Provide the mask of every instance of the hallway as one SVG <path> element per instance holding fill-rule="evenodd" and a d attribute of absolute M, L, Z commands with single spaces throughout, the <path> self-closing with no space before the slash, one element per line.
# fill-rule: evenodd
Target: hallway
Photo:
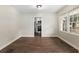
<path fill-rule="evenodd" d="M 56 37 L 44 37 L 42 38 L 38 37 L 32 38 L 34 37 L 22 37 L 18 39 L 18 40 L 11 44 L 7 47 L 0 51 L 3 53 L 77 53 L 78 51 L 67 44 L 60 39 Z"/>

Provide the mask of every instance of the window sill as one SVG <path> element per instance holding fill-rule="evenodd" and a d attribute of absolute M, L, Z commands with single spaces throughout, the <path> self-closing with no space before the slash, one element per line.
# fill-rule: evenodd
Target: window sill
<path fill-rule="evenodd" d="M 60 31 L 61 32 L 62 32 L 73 35 L 79 36 L 79 33 L 72 32 Z"/>

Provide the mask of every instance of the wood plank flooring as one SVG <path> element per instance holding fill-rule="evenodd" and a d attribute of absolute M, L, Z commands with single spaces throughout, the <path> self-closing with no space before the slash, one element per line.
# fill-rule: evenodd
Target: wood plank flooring
<path fill-rule="evenodd" d="M 56 37 L 49 37 L 51 38 L 47 37 L 42 37 L 44 38 L 36 37 L 32 38 L 34 37 L 23 37 L 19 38 L 19 39 L 8 46 L 0 51 L 2 53 L 77 53 L 78 51 L 64 42 L 60 39 Z"/>

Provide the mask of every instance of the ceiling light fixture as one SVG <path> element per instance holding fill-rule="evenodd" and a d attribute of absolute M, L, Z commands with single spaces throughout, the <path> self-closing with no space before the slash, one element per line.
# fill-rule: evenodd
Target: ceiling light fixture
<path fill-rule="evenodd" d="M 41 5 L 36 5 L 36 8 L 41 8 L 43 6 Z"/>

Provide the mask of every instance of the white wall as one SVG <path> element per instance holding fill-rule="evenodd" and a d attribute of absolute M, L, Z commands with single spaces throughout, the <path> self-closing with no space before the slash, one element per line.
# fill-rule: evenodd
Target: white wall
<path fill-rule="evenodd" d="M 59 32 L 58 37 L 60 38 L 75 48 L 79 50 L 79 34 L 66 32 L 60 31 L 60 29 L 59 27 Z M 64 7 L 61 11 L 59 11 L 57 15 L 58 15 L 58 18 L 62 16 L 67 13 L 73 14 L 70 12 L 79 6 L 77 5 L 74 6 L 68 6 Z M 60 28 L 61 24 L 61 22 L 60 24 L 61 19 L 58 19 L 59 25 Z M 78 13 L 79 11 L 75 11 Z"/>
<path fill-rule="evenodd" d="M 39 14 L 38 17 L 40 15 L 42 18 L 42 37 L 56 37 L 57 35 L 58 28 L 56 27 L 58 26 L 56 16 L 54 13 L 47 13 L 45 14 Z"/>
<path fill-rule="evenodd" d="M 0 49 L 1 49 L 7 45 L 11 42 L 17 37 L 17 33 L 18 29 L 17 24 L 18 14 L 14 8 L 10 6 L 0 6 Z"/>
<path fill-rule="evenodd" d="M 33 22 L 34 19 L 33 18 L 35 14 L 20 14 L 19 25 L 19 35 L 21 36 L 30 37 L 34 37 L 34 20 Z"/>
<path fill-rule="evenodd" d="M 55 37 L 57 34 L 57 21 L 55 15 L 56 14 L 50 13 L 27 13 L 25 14 L 21 14 L 20 18 L 21 16 L 20 21 L 20 28 L 19 26 L 20 29 L 19 34 L 22 36 L 30 37 L 34 37 L 34 17 L 38 16 L 36 17 L 42 17 L 42 37 Z"/>

